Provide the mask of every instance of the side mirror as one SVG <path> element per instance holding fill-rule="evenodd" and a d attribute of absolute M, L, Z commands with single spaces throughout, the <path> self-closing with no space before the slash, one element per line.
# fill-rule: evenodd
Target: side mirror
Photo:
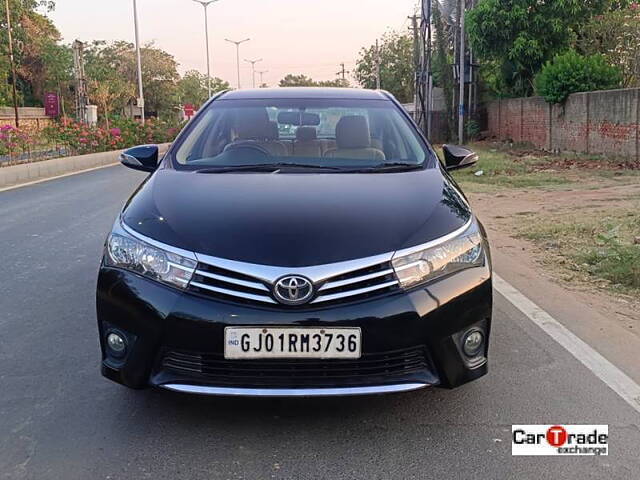
<path fill-rule="evenodd" d="M 158 165 L 159 149 L 157 145 L 143 145 L 128 149 L 121 153 L 119 159 L 122 165 L 137 170 L 148 172 L 152 172 L 156 170 Z"/>
<path fill-rule="evenodd" d="M 450 171 L 459 169 L 469 167 L 477 163 L 478 159 L 478 155 L 474 152 L 466 147 L 454 145 L 444 145 L 443 148 L 446 169 Z"/>

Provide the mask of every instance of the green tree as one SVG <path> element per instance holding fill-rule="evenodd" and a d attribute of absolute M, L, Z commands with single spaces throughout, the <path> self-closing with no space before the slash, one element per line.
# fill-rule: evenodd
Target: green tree
<path fill-rule="evenodd" d="M 622 79 L 622 75 L 617 67 L 609 65 L 602 55 L 583 56 L 572 50 L 556 57 L 545 65 L 540 73 L 536 76 L 535 81 L 537 92 L 545 98 L 549 103 L 563 103 L 571 93 L 611 89 L 619 87 Z"/>
<path fill-rule="evenodd" d="M 18 77 L 17 84 L 20 104 L 29 105 L 40 105 L 42 101 L 43 80 L 46 76 L 46 66 L 42 64 L 40 56 L 46 45 L 55 44 L 60 38 L 59 33 L 51 21 L 44 15 L 35 10 L 52 11 L 56 2 L 40 0 L 9 0 L 14 50 L 14 58 Z M 0 104 L 12 104 L 10 77 L 11 79 L 8 57 L 8 35 L 7 20 L 3 1 L 0 11 Z"/>
<path fill-rule="evenodd" d="M 413 101 L 415 86 L 415 75 L 413 59 L 413 39 L 408 35 L 403 35 L 393 32 L 384 34 L 379 46 L 381 88 L 391 92 L 401 103 L 408 103 Z M 356 64 L 355 77 L 363 87 L 372 89 L 376 88 L 376 46 L 372 45 L 361 49 L 359 57 Z"/>
<path fill-rule="evenodd" d="M 145 108 L 150 111 L 160 114 L 166 114 L 172 111 L 175 106 L 175 95 L 177 91 L 177 84 L 180 78 L 177 69 L 178 64 L 172 55 L 158 48 L 152 42 L 141 49 L 143 82 L 145 99 Z M 131 51 L 134 52 L 133 45 L 131 45 Z M 133 54 L 131 56 L 135 58 Z"/>
<path fill-rule="evenodd" d="M 595 17 L 588 22 L 582 30 L 578 44 L 580 52 L 587 55 L 602 54 L 610 64 L 617 66 L 623 74 L 622 87 L 640 87 L 640 3 L 634 3 L 626 8 L 615 10 Z"/>
<path fill-rule="evenodd" d="M 578 30 L 592 17 L 610 9 L 620 8 L 628 3 L 624 0 L 555 0 L 551 1 L 529 0 L 485 0 L 479 2 L 475 8 L 468 13 L 468 32 L 475 54 L 484 62 L 489 62 L 495 66 L 494 74 L 500 79 L 495 85 L 503 90 L 497 94 L 517 96 L 532 94 L 534 89 L 533 78 L 545 63 L 571 46 L 576 39 Z"/>
<path fill-rule="evenodd" d="M 43 83 L 45 92 L 56 92 L 59 96 L 62 114 L 66 116 L 67 110 L 66 105 L 73 105 L 73 95 L 69 87 L 73 81 L 73 56 L 72 49 L 68 46 L 55 43 L 50 43 L 44 46 L 41 56 L 46 73 Z"/>
<path fill-rule="evenodd" d="M 288 74 L 279 82 L 279 87 L 330 87 L 347 88 L 350 86 L 348 80 L 339 79 L 324 81 L 316 81 L 302 74 L 298 75 Z"/>
<path fill-rule="evenodd" d="M 68 49 L 59 44 L 61 37 L 56 27 L 47 17 L 37 14 L 23 15 L 20 26 L 29 41 L 21 46 L 20 62 L 17 66 L 17 72 L 23 83 L 23 91 L 26 103 L 30 105 L 40 105 L 47 90 L 58 90 L 63 82 L 67 83 L 71 79 L 72 65 L 72 57 Z"/>
<path fill-rule="evenodd" d="M 345 79 L 340 78 L 334 80 L 320 81 L 316 82 L 317 86 L 322 87 L 346 88 L 350 87 L 349 81 Z"/>
<path fill-rule="evenodd" d="M 136 96 L 136 84 L 135 63 L 131 68 L 131 57 L 129 44 L 120 41 L 110 45 L 103 41 L 95 41 L 85 47 L 85 71 L 88 81 L 88 92 L 90 100 L 99 106 L 99 114 L 104 118 L 112 112 L 121 112 Z"/>
<path fill-rule="evenodd" d="M 311 78 L 301 74 L 299 75 L 287 74 L 279 83 L 279 87 L 312 87 L 317 86 L 316 82 Z"/>
<path fill-rule="evenodd" d="M 208 85 L 207 76 L 195 70 L 190 70 L 185 73 L 183 77 L 179 80 L 177 89 L 178 103 L 183 104 L 192 104 L 197 109 L 208 100 Z M 211 79 L 211 86 L 212 94 L 218 92 L 229 89 L 230 87 L 229 83 L 216 77 Z"/>
<path fill-rule="evenodd" d="M 108 44 L 102 41 L 95 41 L 86 48 L 85 62 L 87 78 L 96 82 L 105 82 L 110 84 L 109 94 L 112 104 L 111 112 L 121 110 L 136 97 L 137 74 L 135 50 L 133 44 L 123 41 L 118 41 Z M 141 48 L 142 73 L 145 102 L 145 110 L 161 114 L 170 114 L 175 106 L 177 96 L 179 75 L 177 71 L 177 63 L 173 56 L 150 43 Z M 89 89 L 89 97 L 95 96 L 95 92 Z M 97 83 L 93 83 L 94 89 Z"/>

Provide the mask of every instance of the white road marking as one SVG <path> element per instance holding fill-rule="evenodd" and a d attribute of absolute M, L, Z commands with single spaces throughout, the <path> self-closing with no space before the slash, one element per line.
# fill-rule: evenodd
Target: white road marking
<path fill-rule="evenodd" d="M 494 286 L 497 291 L 547 334 L 568 351 L 639 413 L 640 413 L 640 386 L 628 376 L 591 347 L 561 324 L 545 311 L 530 300 L 514 287 L 498 275 L 494 273 Z"/>
<path fill-rule="evenodd" d="M 18 184 L 6 187 L 0 188 L 0 193 L 3 192 L 33 185 L 57 179 L 80 174 L 89 172 L 114 166 L 120 162 L 115 162 L 109 164 L 100 166 L 67 173 L 55 176 Z"/>

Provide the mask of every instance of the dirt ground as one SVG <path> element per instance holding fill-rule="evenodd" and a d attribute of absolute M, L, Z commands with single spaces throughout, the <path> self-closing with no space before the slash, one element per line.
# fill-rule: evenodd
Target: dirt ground
<path fill-rule="evenodd" d="M 523 239 L 520 233 L 529 222 L 553 222 L 557 219 L 599 217 L 616 210 L 640 211 L 640 182 L 619 185 L 614 179 L 598 178 L 556 189 L 510 189 L 495 193 L 467 192 L 476 213 L 488 230 L 493 250 L 509 258 L 514 263 L 532 269 L 541 276 L 551 280 L 567 294 L 588 305 L 609 318 L 614 318 L 621 326 L 640 336 L 640 298 L 627 292 L 612 291 L 606 284 L 591 277 L 567 275 L 567 271 L 560 263 L 552 245 L 544 245 Z"/>

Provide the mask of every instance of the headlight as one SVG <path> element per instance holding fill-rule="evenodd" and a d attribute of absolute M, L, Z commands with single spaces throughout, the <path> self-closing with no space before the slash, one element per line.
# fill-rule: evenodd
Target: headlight
<path fill-rule="evenodd" d="M 123 229 L 118 221 L 107 241 L 105 256 L 105 265 L 129 270 L 163 283 L 169 284 L 182 289 L 186 288 L 195 270 L 197 264 L 195 260 L 163 249 L 138 239 Z"/>
<path fill-rule="evenodd" d="M 482 238 L 474 221 L 466 230 L 459 235 L 441 242 L 431 242 L 425 245 L 423 249 L 416 250 L 415 248 L 397 252 L 392 260 L 393 267 L 402 287 L 407 288 L 462 270 L 473 267 L 484 265 L 484 255 Z"/>

